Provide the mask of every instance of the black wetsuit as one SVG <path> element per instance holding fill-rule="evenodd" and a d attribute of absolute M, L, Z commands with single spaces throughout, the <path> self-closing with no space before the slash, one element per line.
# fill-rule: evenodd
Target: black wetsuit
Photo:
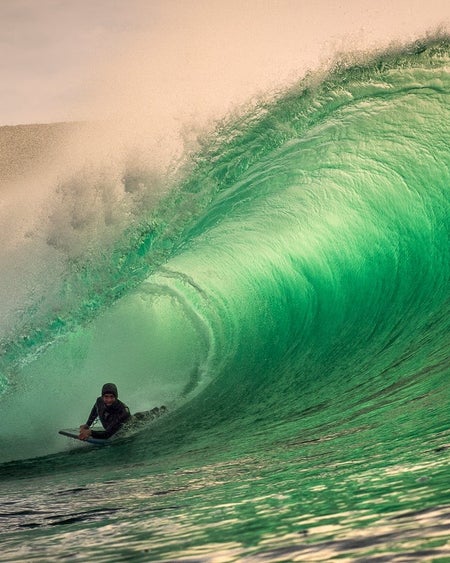
<path fill-rule="evenodd" d="M 124 403 L 117 399 L 109 406 L 105 405 L 102 397 L 98 397 L 92 409 L 86 424 L 90 427 L 98 416 L 105 430 L 92 430 L 92 437 L 106 439 L 114 435 L 131 416 L 128 408 Z"/>

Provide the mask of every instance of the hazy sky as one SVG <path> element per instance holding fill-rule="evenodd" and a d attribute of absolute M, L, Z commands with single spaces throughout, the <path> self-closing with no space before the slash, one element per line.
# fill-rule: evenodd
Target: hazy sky
<path fill-rule="evenodd" d="M 194 105 L 209 105 L 212 111 L 222 111 L 267 87 L 299 75 L 332 55 L 334 51 L 371 47 L 396 39 L 407 40 L 442 25 L 448 26 L 450 15 L 450 1 L 443 0 L 221 0 L 0 0 L 0 125 L 102 117 L 132 105 L 136 111 L 147 111 L 149 106 L 161 113 L 169 111 L 168 106 L 184 111 L 195 111 Z"/>

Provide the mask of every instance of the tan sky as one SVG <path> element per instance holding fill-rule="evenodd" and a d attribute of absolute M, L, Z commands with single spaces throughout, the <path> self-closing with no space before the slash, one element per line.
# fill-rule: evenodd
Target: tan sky
<path fill-rule="evenodd" d="M 157 116 L 163 120 L 170 114 L 172 119 L 182 119 L 188 114 L 221 112 L 266 88 L 293 79 L 332 55 L 338 49 L 370 48 L 396 39 L 407 40 L 449 22 L 450 4 L 447 0 L 227 0 L 50 0 L 0 0 L 0 125 L 109 117 L 119 114 Z"/>

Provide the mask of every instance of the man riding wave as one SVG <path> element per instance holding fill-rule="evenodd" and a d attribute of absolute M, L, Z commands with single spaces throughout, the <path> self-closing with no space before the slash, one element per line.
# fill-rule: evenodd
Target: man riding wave
<path fill-rule="evenodd" d="M 97 398 L 86 423 L 80 427 L 79 439 L 86 440 L 90 437 L 98 439 L 105 439 L 109 438 L 119 431 L 123 424 L 128 421 L 131 417 L 129 409 L 123 402 L 118 399 L 118 393 L 117 386 L 112 383 L 105 383 L 102 388 L 101 396 Z M 98 417 L 105 430 L 93 430 L 90 428 Z"/>

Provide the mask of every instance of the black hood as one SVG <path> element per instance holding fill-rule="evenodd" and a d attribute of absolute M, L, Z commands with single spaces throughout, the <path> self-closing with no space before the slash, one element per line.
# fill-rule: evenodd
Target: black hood
<path fill-rule="evenodd" d="M 118 392 L 117 387 L 115 384 L 111 383 L 107 383 L 103 385 L 102 390 L 102 395 L 107 394 L 113 394 L 116 398 L 117 400 L 118 396 Z"/>

